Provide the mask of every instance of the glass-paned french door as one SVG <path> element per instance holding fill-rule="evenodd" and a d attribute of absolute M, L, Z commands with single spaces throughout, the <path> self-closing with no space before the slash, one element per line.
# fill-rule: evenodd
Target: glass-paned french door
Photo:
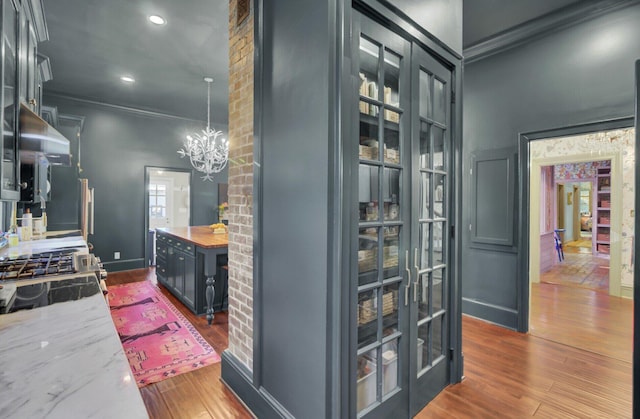
<path fill-rule="evenodd" d="M 350 153 L 357 170 L 352 170 L 353 224 L 351 250 L 352 263 L 350 284 L 352 328 L 350 338 L 352 342 L 350 410 L 360 417 L 409 417 L 413 409 L 433 397 L 428 395 L 448 384 L 448 322 L 449 246 L 451 170 L 450 159 L 450 73 L 411 42 L 354 11 L 354 33 L 352 49 L 357 72 L 354 76 L 356 88 L 353 114 L 357 122 L 352 132 Z M 415 391 L 425 386 L 427 395 Z"/>
<path fill-rule="evenodd" d="M 408 226 L 410 207 L 408 183 L 410 155 L 408 137 L 410 133 L 410 116 L 406 113 L 410 105 L 410 43 L 363 17 L 356 21 L 359 35 L 354 46 L 358 60 L 357 124 L 351 148 L 357 155 L 357 183 L 353 186 L 357 193 L 357 229 L 353 243 L 354 260 L 351 283 L 356 307 L 354 318 L 356 348 L 353 374 L 355 386 L 355 409 L 358 415 L 388 416 L 394 411 L 408 413 L 408 388 L 409 382 L 407 349 L 409 312 L 404 300 L 407 287 L 407 272 L 404 265 L 410 232 Z"/>
<path fill-rule="evenodd" d="M 412 111 L 413 152 L 412 167 L 412 229 L 414 233 L 411 239 L 414 252 L 415 284 L 415 303 L 411 309 L 411 349 L 415 349 L 415 367 L 412 371 L 412 393 L 421 396 L 412 398 L 412 414 L 416 412 L 443 389 L 450 381 L 450 318 L 450 236 L 452 210 L 451 206 L 453 185 L 452 179 L 451 102 L 451 72 L 422 49 L 414 47 L 412 53 L 412 78 L 417 105 Z"/>

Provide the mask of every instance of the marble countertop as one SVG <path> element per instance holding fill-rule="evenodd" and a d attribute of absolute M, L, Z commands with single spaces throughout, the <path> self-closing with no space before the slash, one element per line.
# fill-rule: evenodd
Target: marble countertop
<path fill-rule="evenodd" d="M 159 228 L 156 230 L 169 234 L 203 248 L 220 248 L 228 246 L 228 234 L 214 234 L 208 226 L 193 226 L 189 227 Z"/>
<path fill-rule="evenodd" d="M 148 414 L 120 342 L 107 305 L 100 293 L 80 300 L 66 302 L 30 310 L 25 310 L 0 316 L 0 416 L 4 418 L 147 418 Z"/>
<path fill-rule="evenodd" d="M 35 253 L 45 252 L 60 248 L 69 247 L 73 247 L 79 249 L 80 253 L 88 253 L 88 249 L 87 244 L 81 236 L 70 236 L 68 237 L 58 237 L 20 242 L 17 246 L 12 247 L 6 246 L 0 250 L 0 257 L 8 257 L 13 258 L 22 255 L 29 255 Z"/>

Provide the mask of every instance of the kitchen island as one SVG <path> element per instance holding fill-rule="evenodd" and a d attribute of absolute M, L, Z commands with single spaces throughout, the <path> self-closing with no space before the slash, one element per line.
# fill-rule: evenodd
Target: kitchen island
<path fill-rule="evenodd" d="M 214 234 L 208 226 L 192 226 L 190 227 L 166 228 L 157 228 L 156 249 L 156 274 L 159 282 L 163 285 L 196 315 L 205 314 L 210 325 L 213 321 L 215 309 L 221 310 L 224 306 L 220 300 L 218 307 L 214 307 L 215 296 L 221 297 L 226 285 L 219 281 L 224 274 L 221 267 L 228 250 L 228 234 Z"/>
<path fill-rule="evenodd" d="M 0 375 L 0 415 L 4 418 L 148 418 L 147 412 L 121 344 L 104 297 L 96 283 L 95 294 L 73 301 L 67 301 L 33 309 L 0 315 L 0 357 L 2 364 Z"/>

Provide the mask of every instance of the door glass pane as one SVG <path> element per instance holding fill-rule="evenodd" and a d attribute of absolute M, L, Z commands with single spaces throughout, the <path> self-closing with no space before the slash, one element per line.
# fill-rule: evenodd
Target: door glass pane
<path fill-rule="evenodd" d="M 359 292 L 358 299 L 358 348 L 361 348 L 378 340 L 377 325 L 378 311 L 377 309 L 378 305 L 378 289 L 374 289 L 360 293 Z"/>
<path fill-rule="evenodd" d="M 379 108 L 364 101 L 360 101 L 360 112 L 362 113 L 360 117 L 359 153 L 359 159 L 368 160 L 379 160 L 379 143 L 378 139 L 379 135 L 379 122 L 377 117 Z"/>
<path fill-rule="evenodd" d="M 17 151 L 15 145 L 15 115 L 17 79 L 16 80 L 17 52 L 17 35 L 16 31 L 17 27 L 16 23 L 17 13 L 11 1 L 4 1 L 3 27 L 4 59 L 4 90 L 3 88 L 4 108 L 3 139 L 2 188 L 9 190 L 15 190 L 17 181 L 15 166 Z"/>
<path fill-rule="evenodd" d="M 387 343 L 382 346 L 383 379 L 382 388 L 382 394 L 383 396 L 389 393 L 393 390 L 398 387 L 397 382 L 398 384 L 398 341 L 397 339 Z"/>
<path fill-rule="evenodd" d="M 400 173 L 399 169 L 384 168 L 383 189 L 384 193 L 383 197 L 384 201 L 384 221 L 395 221 L 399 219 L 399 205 Z"/>
<path fill-rule="evenodd" d="M 377 398 L 377 384 L 376 351 L 375 349 L 358 357 L 357 368 L 357 410 L 359 411 L 363 410 L 375 402 Z"/>
<path fill-rule="evenodd" d="M 418 326 L 417 353 L 417 367 L 418 373 L 422 370 L 430 365 L 429 350 L 428 352 L 429 344 L 429 331 L 430 321 Z"/>
<path fill-rule="evenodd" d="M 427 118 L 431 116 L 430 100 L 431 94 L 431 90 L 429 82 L 430 80 L 429 74 L 422 70 L 421 69 L 419 79 L 419 115 L 423 118 Z"/>
<path fill-rule="evenodd" d="M 433 168 L 436 170 L 446 170 L 444 159 L 444 150 L 445 146 L 444 141 L 444 135 L 445 131 L 441 128 L 433 125 L 431 127 L 431 135 L 433 142 Z"/>
<path fill-rule="evenodd" d="M 420 132 L 419 134 L 420 142 L 419 146 L 420 150 L 419 160 L 420 162 L 419 167 L 422 169 L 426 169 L 431 168 L 430 154 L 431 150 L 429 131 L 429 124 L 425 122 L 421 122 L 420 127 Z"/>
<path fill-rule="evenodd" d="M 384 132 L 384 159 L 385 163 L 400 164 L 400 143 L 399 128 L 398 124 L 386 122 Z M 399 120 L 399 114 L 396 114 L 398 118 Z M 385 115 L 385 119 L 387 119 L 387 115 Z M 391 112 L 386 110 L 385 110 L 385 112 Z"/>
<path fill-rule="evenodd" d="M 382 316 L 383 314 L 383 336 L 390 335 L 398 330 L 398 296 L 399 282 L 397 282 L 383 287 Z"/>
<path fill-rule="evenodd" d="M 443 124 L 446 124 L 446 98 L 445 85 L 441 82 L 434 78 L 434 101 L 433 118 L 434 120 Z"/>
<path fill-rule="evenodd" d="M 420 238 L 419 236 L 420 244 L 420 269 L 425 269 L 430 267 L 429 263 L 430 261 L 429 255 L 431 246 L 430 237 L 430 223 L 421 223 L 419 230 Z"/>
<path fill-rule="evenodd" d="M 432 232 L 433 236 L 433 259 L 432 266 L 436 266 L 440 265 L 444 263 L 444 234 L 445 222 L 433 222 L 433 228 Z"/>
<path fill-rule="evenodd" d="M 445 175 L 441 174 L 434 174 L 434 210 L 433 219 L 439 219 L 446 218 L 444 210 L 445 208 L 445 190 L 446 192 L 445 183 Z"/>
<path fill-rule="evenodd" d="M 398 225 L 393 227 L 385 227 L 384 232 L 383 266 L 384 278 L 389 278 L 399 276 L 399 262 L 398 258 L 399 252 L 399 229 Z"/>
<path fill-rule="evenodd" d="M 430 187 L 432 174 L 423 172 L 419 174 L 421 178 L 420 191 L 420 218 L 432 218 L 430 202 L 430 194 L 431 190 Z"/>
<path fill-rule="evenodd" d="M 445 271 L 444 269 L 440 269 L 433 271 L 432 275 L 433 303 L 433 313 L 436 313 L 444 308 L 443 304 L 444 298 L 443 276 Z"/>
<path fill-rule="evenodd" d="M 443 329 L 442 331 L 443 316 L 440 316 L 433 319 L 431 323 L 431 336 L 432 340 L 431 343 L 431 347 L 432 363 L 438 359 L 439 357 L 443 355 L 443 349 L 442 345 L 443 339 Z"/>
<path fill-rule="evenodd" d="M 379 189 L 379 167 L 365 164 L 359 164 L 359 176 L 358 180 L 359 186 L 359 217 L 360 221 L 376 221 L 379 219 L 378 208 L 379 197 L 378 193 Z"/>
<path fill-rule="evenodd" d="M 359 277 L 358 284 L 363 285 L 378 281 L 378 228 L 361 228 L 359 236 L 358 267 Z"/>
<path fill-rule="evenodd" d="M 360 41 L 359 55 L 360 59 L 360 70 L 359 74 L 360 80 L 360 87 L 359 91 L 361 96 L 378 99 L 378 71 L 380 48 L 378 44 L 376 44 L 361 36 Z"/>
<path fill-rule="evenodd" d="M 424 319 L 430 316 L 430 295 L 431 289 L 430 282 L 430 273 L 420 275 L 419 291 L 418 302 L 418 320 Z"/>
<path fill-rule="evenodd" d="M 384 88 L 384 103 L 393 106 L 398 107 L 399 103 L 399 86 L 400 64 L 401 57 L 389 50 L 385 49 L 384 62 L 384 81 L 385 79 Z"/>

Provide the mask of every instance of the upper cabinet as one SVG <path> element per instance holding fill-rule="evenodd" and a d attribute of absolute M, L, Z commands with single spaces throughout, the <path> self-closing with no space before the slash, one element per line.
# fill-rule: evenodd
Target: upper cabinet
<path fill-rule="evenodd" d="M 40 114 L 41 74 L 38 63 L 37 46 L 38 42 L 48 39 L 43 7 L 41 0 L 0 0 L 2 9 L 1 29 L 2 37 L 2 63 L 0 77 L 2 81 L 2 104 L 1 108 L 2 128 L 2 158 L 0 162 L 0 200 L 19 200 L 21 188 L 25 185 L 21 182 L 20 175 L 19 129 L 20 103 L 26 104 L 33 112 Z"/>
<path fill-rule="evenodd" d="M 16 200 L 20 197 L 19 188 L 18 119 L 18 105 L 19 73 L 18 69 L 19 47 L 20 6 L 13 0 L 2 0 L 2 81 L 3 85 L 2 104 L 2 132 L 3 136 L 2 147 L 2 158 L 0 170 L 0 200 Z"/>
<path fill-rule="evenodd" d="M 39 0 L 22 0 L 22 12 L 20 20 L 20 39 L 21 43 L 20 64 L 20 101 L 27 104 L 34 113 L 40 114 L 40 96 L 42 79 L 38 63 L 38 51 L 37 47 L 38 43 L 48 40 L 48 35 L 42 2 Z"/>

